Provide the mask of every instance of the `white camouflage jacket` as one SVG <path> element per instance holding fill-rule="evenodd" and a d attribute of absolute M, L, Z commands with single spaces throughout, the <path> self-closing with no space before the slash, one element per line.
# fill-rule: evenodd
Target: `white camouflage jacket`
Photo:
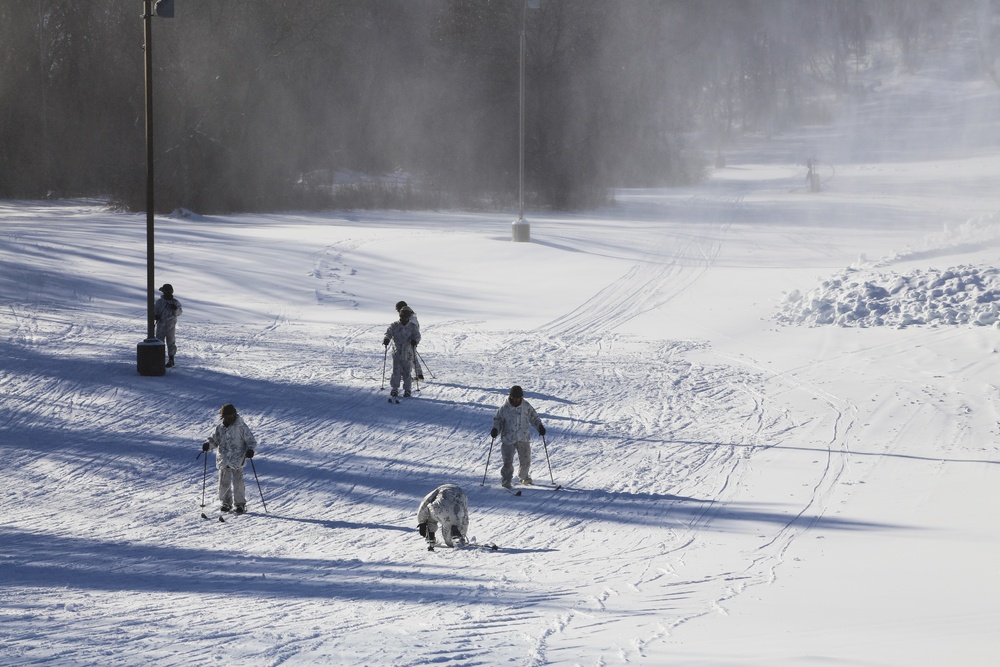
<path fill-rule="evenodd" d="M 432 511 L 432 505 L 437 505 L 438 511 L 443 506 L 450 517 L 454 517 L 450 522 L 458 524 L 458 514 L 466 511 L 467 503 L 467 497 L 461 488 L 453 484 L 445 484 L 435 489 L 424 497 L 418 508 L 417 520 L 418 524 L 437 520 L 436 513 Z"/>
<path fill-rule="evenodd" d="M 522 399 L 521 405 L 516 407 L 507 398 L 497 411 L 493 419 L 493 427 L 498 429 L 502 443 L 507 444 L 530 441 L 530 427 L 539 428 L 542 423 L 535 410 L 527 401 Z"/>
<path fill-rule="evenodd" d="M 166 324 L 175 319 L 184 312 L 180 301 L 174 298 L 166 299 L 160 296 L 154 304 L 154 319 L 159 322 Z M 171 308 L 171 305 L 175 305 L 177 308 Z"/>
<path fill-rule="evenodd" d="M 228 427 L 221 423 L 217 425 L 207 440 L 211 450 L 216 450 L 216 464 L 218 469 L 225 467 L 237 469 L 242 469 L 245 464 L 245 458 L 247 450 L 257 450 L 257 442 L 249 428 L 244 422 L 240 416 Z"/>
<path fill-rule="evenodd" d="M 412 319 L 405 325 L 398 321 L 394 321 L 387 329 L 385 337 L 390 339 L 393 343 L 395 347 L 394 355 L 409 355 L 412 347 L 411 341 L 419 343 L 421 339 L 419 327 Z"/>

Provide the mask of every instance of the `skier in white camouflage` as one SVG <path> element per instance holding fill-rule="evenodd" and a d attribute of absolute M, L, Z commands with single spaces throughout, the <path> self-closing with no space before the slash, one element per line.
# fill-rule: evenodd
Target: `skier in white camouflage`
<path fill-rule="evenodd" d="M 412 381 L 412 361 L 415 355 L 414 349 L 420 341 L 421 337 L 419 329 L 411 320 L 413 313 L 412 309 L 404 306 L 399 311 L 399 320 L 389 325 L 382 344 L 387 347 L 391 341 L 394 345 L 392 374 L 390 380 L 391 394 L 394 398 L 398 396 L 398 391 L 401 381 L 404 389 L 404 397 L 409 397 L 411 393 Z"/>
<path fill-rule="evenodd" d="M 501 483 L 504 488 L 510 489 L 512 485 L 513 471 L 513 456 L 517 451 L 519 479 L 522 484 L 532 484 L 530 473 L 531 454 L 530 445 L 530 428 L 534 427 L 542 437 L 546 434 L 545 428 L 533 407 L 523 399 L 523 389 L 515 384 L 510 390 L 508 397 L 495 413 L 490 434 L 492 438 L 501 437 L 501 452 L 503 463 L 501 470 Z"/>
<path fill-rule="evenodd" d="M 467 544 L 467 534 L 469 522 L 467 496 L 461 488 L 453 484 L 445 484 L 435 489 L 422 500 L 418 509 L 417 519 L 420 535 L 426 539 L 431 551 L 436 543 L 436 531 L 440 527 L 443 540 L 447 546 L 454 547 L 456 542 L 460 546 Z"/>
<path fill-rule="evenodd" d="M 174 298 L 172 284 L 166 283 L 159 290 L 163 295 L 154 302 L 155 337 L 165 343 L 168 355 L 166 367 L 173 367 L 175 363 L 175 355 L 177 350 L 175 333 L 176 331 L 177 317 L 182 314 L 183 310 L 180 302 Z"/>
<path fill-rule="evenodd" d="M 418 356 L 414 350 L 413 358 L 412 360 L 414 376 L 419 381 L 425 380 L 424 378 Z M 420 329 L 420 325 L 415 312 L 411 312 L 410 321 L 416 328 L 419 334 Z M 396 303 L 395 308 L 398 314 L 404 307 L 409 307 L 405 301 L 400 301 Z"/>
<path fill-rule="evenodd" d="M 247 459 L 254 457 L 257 446 L 257 441 L 233 404 L 224 404 L 220 411 L 221 424 L 217 425 L 202 447 L 203 451 L 216 450 L 216 463 L 219 474 L 219 498 L 222 512 L 230 512 L 234 506 L 237 513 L 245 513 L 246 497 L 243 470 Z"/>

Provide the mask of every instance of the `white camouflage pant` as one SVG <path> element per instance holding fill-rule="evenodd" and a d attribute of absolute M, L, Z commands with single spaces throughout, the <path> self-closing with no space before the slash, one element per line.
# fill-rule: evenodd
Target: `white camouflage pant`
<path fill-rule="evenodd" d="M 501 483 L 510 483 L 513 475 L 513 458 L 516 450 L 519 464 L 518 471 L 520 480 L 530 479 L 530 465 L 531 461 L 530 444 L 528 441 L 513 443 L 501 443 L 501 452 L 503 463 L 501 470 Z"/>
<path fill-rule="evenodd" d="M 401 381 L 405 391 L 410 391 L 412 384 L 412 376 L 411 378 L 413 356 L 412 353 L 407 355 L 405 351 L 398 351 L 393 354 L 393 361 L 392 374 L 390 380 L 390 385 L 393 390 L 398 390 Z"/>
<path fill-rule="evenodd" d="M 165 343 L 168 355 L 171 358 L 175 356 L 177 348 L 176 343 L 176 330 L 177 318 L 172 318 L 165 321 L 157 321 L 155 329 L 155 337 Z"/>
<path fill-rule="evenodd" d="M 219 468 L 219 490 L 218 497 L 222 504 L 231 506 L 236 505 L 246 505 L 246 497 L 243 470 L 241 469 L 226 467 Z"/>

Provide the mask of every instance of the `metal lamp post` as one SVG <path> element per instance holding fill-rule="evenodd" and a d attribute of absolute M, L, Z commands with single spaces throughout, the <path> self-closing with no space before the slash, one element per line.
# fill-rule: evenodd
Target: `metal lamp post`
<path fill-rule="evenodd" d="M 154 167 L 153 154 L 152 55 L 152 34 L 153 0 L 143 0 L 144 43 L 145 119 L 146 145 L 146 238 L 147 260 L 147 338 L 137 345 L 137 367 L 140 375 L 149 376 L 165 376 L 165 343 L 155 338 L 154 307 L 155 264 L 154 259 Z M 173 1 L 156 0 L 156 16 L 173 17 Z"/>
<path fill-rule="evenodd" d="M 519 58 L 519 210 L 518 219 L 512 223 L 512 242 L 525 242 L 530 241 L 530 225 L 524 219 L 524 182 L 525 126 L 525 54 L 526 32 L 526 18 L 528 8 L 538 9 L 540 5 L 540 0 L 524 0 L 522 11 L 522 21 L 520 33 Z"/>

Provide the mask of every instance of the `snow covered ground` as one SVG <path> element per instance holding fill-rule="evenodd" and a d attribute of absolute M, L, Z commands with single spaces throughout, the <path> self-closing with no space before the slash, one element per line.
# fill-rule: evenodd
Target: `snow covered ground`
<path fill-rule="evenodd" d="M 546 665 L 993 665 L 1000 650 L 1000 481 L 997 299 L 1000 238 L 1000 92 L 953 64 L 883 79 L 877 91 L 844 107 L 841 122 L 747 144 L 701 187 L 618 192 L 615 207 L 585 214 L 530 214 L 532 243 L 510 243 L 510 216 L 473 213 L 355 213 L 158 217 L 156 283 L 172 282 L 185 310 L 178 328 L 178 366 L 162 378 L 136 375 L 135 345 L 146 337 L 144 215 L 109 214 L 93 202 L 0 202 L 0 458 L 4 470 L 0 512 L 0 663 L 24 665 Z M 222 522 L 201 519 L 204 470 L 199 447 L 224 402 L 234 402 L 262 443 L 249 484 L 251 514 Z M 535 436 L 533 478 L 564 485 L 558 492 L 539 485 L 514 498 L 498 487 L 499 447 L 487 466 L 491 414 L 517 382 L 549 428 L 544 444 Z M 416 397 L 391 406 L 382 387 L 383 335 L 399 298 L 410 302 L 421 320 L 427 377 Z M 426 492 L 449 481 L 470 494 L 472 537 L 502 549 L 426 550 L 414 527 L 417 505 Z M 811 156 L 821 162 L 823 192 L 806 192 L 804 162 Z M 210 466 L 206 510 L 215 517 Z"/>

